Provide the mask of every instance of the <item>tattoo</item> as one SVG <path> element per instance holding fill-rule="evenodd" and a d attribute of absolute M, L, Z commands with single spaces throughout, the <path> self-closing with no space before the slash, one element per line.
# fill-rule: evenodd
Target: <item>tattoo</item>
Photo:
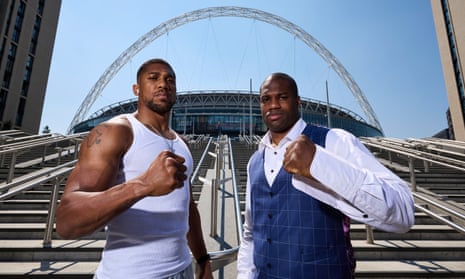
<path fill-rule="evenodd" d="M 86 142 L 87 142 L 87 147 L 89 148 L 93 146 L 95 144 L 100 144 L 101 140 L 101 137 L 103 134 L 102 128 L 107 128 L 107 126 L 106 124 L 102 124 L 102 125 L 97 126 L 89 135 Z"/>

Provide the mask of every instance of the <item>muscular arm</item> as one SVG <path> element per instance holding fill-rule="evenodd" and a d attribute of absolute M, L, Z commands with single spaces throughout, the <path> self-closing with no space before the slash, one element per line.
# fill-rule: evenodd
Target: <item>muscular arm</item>
<path fill-rule="evenodd" d="M 102 227 L 112 218 L 129 207 L 139 198 L 134 190 L 134 185 L 131 183 L 110 188 L 114 185 L 120 164 L 121 157 L 132 140 L 130 128 L 121 123 L 105 123 L 94 128 L 82 143 L 77 164 L 69 176 L 57 210 L 56 225 L 58 234 L 64 238 L 76 238 L 93 232 Z"/>
<path fill-rule="evenodd" d="M 81 145 L 78 162 L 68 178 L 66 186 L 57 209 L 56 222 L 57 233 L 62 237 L 68 239 L 77 238 L 94 232 L 104 226 L 107 222 L 142 198 L 149 195 L 163 195 L 170 192 L 181 184 L 178 180 L 184 180 L 185 176 L 179 176 L 179 169 L 182 171 L 184 159 L 168 152 L 162 152 L 154 161 L 147 171 L 140 176 L 119 185 L 115 185 L 122 157 L 132 143 L 132 133 L 129 125 L 126 120 L 120 120 L 102 124 L 93 129 Z"/>

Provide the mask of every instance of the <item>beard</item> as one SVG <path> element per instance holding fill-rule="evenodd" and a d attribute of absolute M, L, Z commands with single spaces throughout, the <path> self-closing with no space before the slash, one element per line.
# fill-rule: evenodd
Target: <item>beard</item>
<path fill-rule="evenodd" d="M 165 114 L 170 112 L 176 101 L 176 97 L 175 95 L 173 99 L 173 96 L 165 100 L 159 101 L 161 100 L 156 100 L 145 98 L 141 96 L 140 101 L 147 107 L 154 112 L 160 114 Z"/>
<path fill-rule="evenodd" d="M 174 104 L 174 102 L 170 102 L 159 104 L 157 104 L 152 102 L 148 102 L 147 105 L 148 108 L 154 112 L 161 114 L 164 114 L 170 112 Z"/>

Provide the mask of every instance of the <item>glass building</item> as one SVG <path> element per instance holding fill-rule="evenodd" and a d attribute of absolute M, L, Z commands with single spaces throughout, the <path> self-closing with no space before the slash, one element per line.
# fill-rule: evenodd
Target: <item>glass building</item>
<path fill-rule="evenodd" d="M 174 130 L 181 134 L 206 134 L 210 135 L 227 134 L 231 136 L 248 135 L 263 135 L 267 129 L 262 120 L 260 109 L 259 93 L 239 90 L 205 90 L 203 91 L 192 91 L 178 92 L 177 101 L 172 111 L 171 125 Z M 300 114 L 305 121 L 315 125 L 328 126 L 328 119 L 332 128 L 342 128 L 358 136 L 382 136 L 382 131 L 369 124 L 362 117 L 351 111 L 332 104 L 329 108 L 329 119 L 327 104 L 316 100 L 301 98 Z M 88 131 L 103 121 L 119 114 L 134 112 L 137 108 L 137 97 L 107 106 L 94 113 L 86 120 L 73 127 L 72 132 L 76 133 Z"/>
<path fill-rule="evenodd" d="M 28 133 L 38 133 L 48 79 L 53 49 L 61 5 L 61 0 L 50 1 L 40 0 L 0 0 L 0 7 L 0 130 L 18 129 Z"/>

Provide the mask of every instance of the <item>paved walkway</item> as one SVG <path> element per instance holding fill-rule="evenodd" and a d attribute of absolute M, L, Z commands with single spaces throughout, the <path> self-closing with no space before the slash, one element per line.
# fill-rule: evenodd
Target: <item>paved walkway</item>
<path fill-rule="evenodd" d="M 217 174 L 215 170 L 209 170 L 205 178 L 205 183 L 200 196 L 198 207 L 201 217 L 203 232 L 204 237 L 208 251 L 218 251 L 239 246 L 237 233 L 235 211 L 233 194 L 232 175 L 229 166 L 229 155 L 226 151 L 223 155 L 223 161 L 224 165 L 219 173 L 220 177 L 219 184 L 220 191 L 218 191 L 217 202 L 218 207 L 217 215 L 216 234 L 213 238 L 211 235 L 212 199 L 212 190 Z M 225 279 L 236 278 L 236 261 L 225 267 L 223 271 L 217 271 L 213 274 L 215 278 L 220 278 L 219 273 L 222 273 Z"/>

